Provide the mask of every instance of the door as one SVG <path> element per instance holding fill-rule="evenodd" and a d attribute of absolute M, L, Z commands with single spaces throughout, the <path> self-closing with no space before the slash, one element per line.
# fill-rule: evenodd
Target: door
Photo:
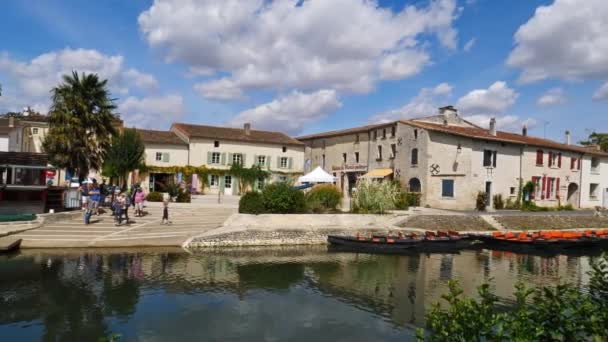
<path fill-rule="evenodd" d="M 226 175 L 224 179 L 224 194 L 227 195 L 232 195 L 233 193 L 233 187 L 232 176 L 228 175 Z"/>
<path fill-rule="evenodd" d="M 487 198 L 487 202 L 486 206 L 487 210 L 491 210 L 493 207 L 492 185 L 492 182 L 487 181 L 486 183 L 485 190 Z"/>

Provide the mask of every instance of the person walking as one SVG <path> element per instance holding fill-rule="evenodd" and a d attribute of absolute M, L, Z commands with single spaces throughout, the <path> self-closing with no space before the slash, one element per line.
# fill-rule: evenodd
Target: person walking
<path fill-rule="evenodd" d="M 141 187 L 136 190 L 135 196 L 134 194 L 135 212 L 135 216 L 138 217 L 142 217 L 143 215 L 143 206 L 145 199 L 146 196 Z"/>
<path fill-rule="evenodd" d="M 115 226 L 117 226 L 121 225 L 122 221 L 122 217 L 124 209 L 125 202 L 124 197 L 125 199 L 124 193 L 123 193 L 116 196 L 115 195 L 115 200 L 113 204 L 115 221 Z"/>
<path fill-rule="evenodd" d="M 163 196 L 163 214 L 161 224 L 163 224 L 167 225 L 171 224 L 171 221 L 169 221 L 168 210 L 170 199 L 170 197 L 168 193 L 164 193 Z"/>
<path fill-rule="evenodd" d="M 106 180 L 102 178 L 102 182 L 99 187 L 100 195 L 100 206 L 105 207 L 106 205 L 106 198 L 108 195 L 108 188 L 106 184 Z"/>
<path fill-rule="evenodd" d="M 124 205 L 123 214 L 124 212 L 125 220 L 126 224 L 128 225 L 131 223 L 128 214 L 128 210 L 132 203 L 131 199 L 131 195 L 128 193 L 124 193 L 123 195 Z"/>
<path fill-rule="evenodd" d="M 85 211 L 88 205 L 89 195 L 89 188 L 90 184 L 86 181 L 83 181 L 78 189 L 81 196 L 81 201 L 82 209 Z"/>
<path fill-rule="evenodd" d="M 91 213 L 99 216 L 99 208 L 101 195 L 97 184 L 93 183 L 91 188 L 89 192 L 90 202 L 89 200 L 90 205 L 89 209 L 93 212 Z"/>

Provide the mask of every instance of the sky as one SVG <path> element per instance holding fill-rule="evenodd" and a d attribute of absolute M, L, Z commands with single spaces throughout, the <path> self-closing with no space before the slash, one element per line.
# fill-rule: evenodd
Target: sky
<path fill-rule="evenodd" d="M 527 124 L 530 134 L 562 141 L 566 129 L 579 141 L 594 131 L 608 131 L 608 18 L 608 0 L 537 0 L 515 1 L 481 0 L 169 0 L 93 1 L 63 0 L 3 0 L 0 12 L 0 113 L 31 107 L 45 114 L 49 109 L 51 89 L 61 83 L 61 76 L 73 71 L 95 73 L 106 79 L 126 126 L 167 130 L 173 121 L 239 127 L 250 121 L 253 128 L 282 131 L 295 136 L 386 121 L 434 115 L 440 106 L 455 105 L 460 115 L 485 128 L 494 116 L 500 129 L 518 132 Z"/>

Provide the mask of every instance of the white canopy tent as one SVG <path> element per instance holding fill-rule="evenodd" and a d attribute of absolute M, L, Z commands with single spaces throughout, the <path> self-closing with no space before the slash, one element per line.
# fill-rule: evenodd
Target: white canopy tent
<path fill-rule="evenodd" d="M 298 182 L 301 183 L 334 183 L 336 180 L 336 178 L 325 171 L 320 167 L 318 167 L 304 176 L 299 177 Z"/>

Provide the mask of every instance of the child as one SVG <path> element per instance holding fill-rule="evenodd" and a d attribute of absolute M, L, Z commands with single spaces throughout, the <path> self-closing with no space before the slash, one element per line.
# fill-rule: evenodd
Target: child
<path fill-rule="evenodd" d="M 124 194 L 120 194 L 115 197 L 115 201 L 113 205 L 114 209 L 115 221 L 115 226 L 119 226 L 122 222 L 122 216 L 124 209 L 123 210 L 125 203 Z"/>
<path fill-rule="evenodd" d="M 135 214 L 138 218 L 139 217 L 143 216 L 143 205 L 146 196 L 141 188 L 137 188 L 134 198 L 135 208 Z"/>
<path fill-rule="evenodd" d="M 168 218 L 168 209 L 170 198 L 170 197 L 168 193 L 164 193 L 163 196 L 163 215 L 161 224 L 169 225 L 171 223 Z"/>

